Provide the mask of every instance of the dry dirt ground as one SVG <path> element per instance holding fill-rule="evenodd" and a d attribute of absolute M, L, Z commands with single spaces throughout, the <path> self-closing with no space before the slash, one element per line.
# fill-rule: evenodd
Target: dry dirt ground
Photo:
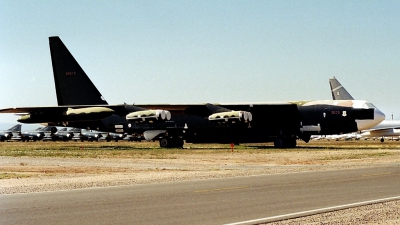
<path fill-rule="evenodd" d="M 20 154 L 16 153 L 19 148 L 27 149 L 15 143 L 2 143 L 0 147 L 0 194 L 7 194 L 76 189 L 81 188 L 139 184 L 158 182 L 169 182 L 183 180 L 246 176 L 265 174 L 286 173 L 359 168 L 366 167 L 376 167 L 400 164 L 400 143 L 395 141 L 382 143 L 375 141 L 352 142 L 338 141 L 313 141 L 308 144 L 301 144 L 297 149 L 276 149 L 268 145 L 248 145 L 238 147 L 232 152 L 228 145 L 186 145 L 186 149 L 180 150 L 158 150 L 156 144 L 149 144 L 144 147 L 136 148 L 134 143 L 93 143 L 87 144 L 76 143 L 72 144 L 25 143 L 33 146 L 31 152 L 44 150 L 49 151 L 53 148 L 58 149 L 55 154 Z M 91 152 L 91 145 L 111 146 L 111 150 L 101 151 L 94 154 L 58 154 L 57 151 L 69 151 L 74 148 L 82 152 Z M 321 223 L 321 219 L 313 220 L 320 224 L 341 224 L 339 223 Z M 400 220 L 398 216 L 392 224 L 400 224 Z M 114 151 L 113 146 L 119 149 L 123 146 L 124 151 Z M 392 202 L 399 210 L 399 201 Z M 303 222 L 285 223 L 286 224 L 303 224 Z M 71 146 L 63 149 L 64 145 Z M 393 210 L 392 206 L 387 210 Z"/>

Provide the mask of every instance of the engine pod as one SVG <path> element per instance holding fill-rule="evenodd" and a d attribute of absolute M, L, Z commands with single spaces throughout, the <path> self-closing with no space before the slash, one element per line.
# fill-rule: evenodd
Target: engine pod
<path fill-rule="evenodd" d="M 145 110 L 143 111 L 138 111 L 130 113 L 126 115 L 126 119 L 130 121 L 143 121 L 141 122 L 148 121 L 161 121 L 170 120 L 171 118 L 171 114 L 169 111 L 165 110 Z"/>
<path fill-rule="evenodd" d="M 252 121 L 252 115 L 250 112 L 242 111 L 232 111 L 228 112 L 216 113 L 209 116 L 208 119 L 211 121 L 223 121 L 227 122 L 231 120 L 234 121 L 236 120 L 241 121 L 248 122 Z"/>

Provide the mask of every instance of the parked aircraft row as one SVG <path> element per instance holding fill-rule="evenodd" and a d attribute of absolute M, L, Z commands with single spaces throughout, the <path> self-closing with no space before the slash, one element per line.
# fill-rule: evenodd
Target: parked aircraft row
<path fill-rule="evenodd" d="M 99 141 L 100 139 L 104 139 L 107 141 L 117 141 L 125 139 L 130 140 L 139 140 L 125 134 L 113 133 L 109 132 L 93 131 L 77 128 L 72 128 L 68 130 L 66 127 L 59 129 L 54 126 L 49 126 L 37 128 L 36 130 L 30 131 L 21 131 L 21 124 L 18 124 L 4 131 L 0 131 L 0 141 L 4 142 L 9 140 L 26 141 L 36 141 L 40 140 L 47 141 L 58 141 L 56 140 L 65 141 L 73 140 L 76 141 Z"/>
<path fill-rule="evenodd" d="M 194 104 L 147 104 L 139 105 L 131 104 L 109 105 L 66 47 L 59 37 L 50 37 L 49 41 L 58 106 L 48 107 L 26 107 L 1 109 L 0 113 L 12 113 L 25 114 L 17 120 L 22 123 L 46 123 L 52 126 L 65 126 L 110 132 L 122 134 L 142 135 L 148 140 L 158 140 L 161 147 L 183 147 L 184 141 L 192 143 L 240 143 L 273 142 L 276 147 L 295 147 L 297 138 L 309 142 L 311 135 L 329 135 L 355 132 L 368 129 L 378 124 L 385 119 L 385 115 L 373 105 L 364 100 L 329 100 L 247 103 L 213 104 L 208 103 Z"/>
<path fill-rule="evenodd" d="M 21 124 L 18 124 L 4 131 L 0 131 L 0 141 L 5 142 L 3 141 L 12 140 L 30 141 L 30 140 L 34 141 L 41 140 L 45 137 L 46 133 L 50 133 L 50 132 L 54 131 L 55 127 L 41 127 L 33 131 L 26 131 L 22 132 L 21 129 Z"/>

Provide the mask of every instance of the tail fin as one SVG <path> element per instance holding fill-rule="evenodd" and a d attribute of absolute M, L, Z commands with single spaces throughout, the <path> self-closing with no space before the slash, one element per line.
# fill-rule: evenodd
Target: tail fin
<path fill-rule="evenodd" d="M 57 132 L 58 128 L 57 130 L 57 127 L 53 126 L 46 126 L 44 127 L 40 127 L 37 129 L 35 130 L 43 132 L 49 132 L 53 133 Z"/>
<path fill-rule="evenodd" d="M 50 48 L 55 84 L 58 104 L 59 106 L 68 105 L 106 105 L 108 104 L 101 94 L 83 70 L 58 36 L 54 37 L 49 37 Z"/>
<path fill-rule="evenodd" d="M 68 131 L 76 133 L 80 133 L 81 132 L 81 128 L 72 128 Z"/>
<path fill-rule="evenodd" d="M 332 95 L 333 100 L 355 100 L 339 82 L 334 76 L 333 78 L 329 79 Z"/>
<path fill-rule="evenodd" d="M 8 129 L 7 131 L 16 132 L 21 132 L 21 124 L 18 124 Z"/>

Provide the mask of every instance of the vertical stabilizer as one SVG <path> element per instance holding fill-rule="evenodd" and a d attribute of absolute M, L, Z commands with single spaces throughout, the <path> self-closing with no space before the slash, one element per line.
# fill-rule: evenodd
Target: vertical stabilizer
<path fill-rule="evenodd" d="M 355 100 L 339 82 L 334 76 L 333 78 L 329 79 L 332 95 L 333 100 Z"/>
<path fill-rule="evenodd" d="M 69 132 L 80 133 L 81 132 L 81 128 L 71 128 L 69 131 Z"/>
<path fill-rule="evenodd" d="M 8 129 L 7 131 L 14 132 L 21 132 L 21 124 L 18 124 Z"/>
<path fill-rule="evenodd" d="M 107 103 L 104 99 L 101 94 L 91 81 L 72 55 L 63 43 L 59 37 L 49 37 L 50 48 L 55 84 L 58 104 L 59 106 L 70 105 L 107 105 Z"/>

